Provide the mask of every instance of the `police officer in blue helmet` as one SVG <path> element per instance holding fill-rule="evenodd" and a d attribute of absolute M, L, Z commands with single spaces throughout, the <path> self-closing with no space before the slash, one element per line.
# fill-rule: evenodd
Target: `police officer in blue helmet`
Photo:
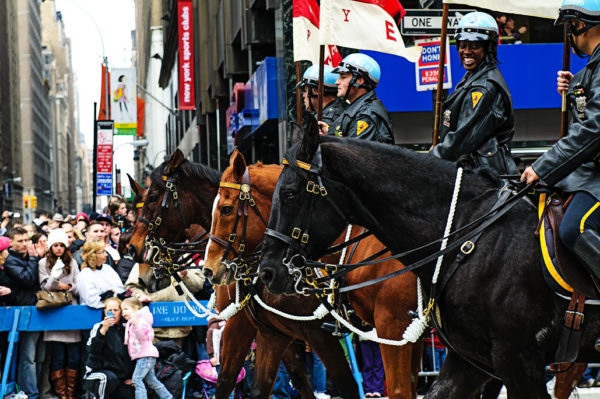
<path fill-rule="evenodd" d="M 336 80 L 337 90 L 337 96 L 341 99 L 350 103 L 348 107 L 338 120 L 331 126 L 320 121 L 321 134 L 334 134 L 338 136 L 370 140 L 393 144 L 394 140 L 391 120 L 387 111 L 376 95 L 374 89 L 378 85 L 381 75 L 380 67 L 374 59 L 361 53 L 348 54 L 332 72 L 340 75 Z"/>
<path fill-rule="evenodd" d="M 596 279 L 600 281 L 600 199 L 600 11 L 600 0 L 563 0 L 557 24 L 566 23 L 573 49 L 579 56 L 590 56 L 586 67 L 574 76 L 568 72 L 560 71 L 558 79 L 558 90 L 561 94 L 566 90 L 572 116 L 568 129 L 568 134 L 556 143 L 553 147 L 526 169 L 521 178 L 529 183 L 539 179 L 566 192 L 574 194 L 563 217 L 559 230 L 561 241 L 575 253 Z M 596 350 L 600 350 L 600 340 L 596 340 Z"/>
<path fill-rule="evenodd" d="M 330 126 L 336 120 L 337 120 L 347 107 L 347 103 L 336 96 L 337 92 L 337 87 L 335 83 L 338 76 L 332 72 L 334 68 L 328 65 L 324 65 L 324 77 L 323 81 L 324 85 L 322 121 Z M 319 69 L 317 65 L 311 65 L 305 72 L 302 79 L 296 87 L 302 89 L 304 106 L 306 110 L 316 115 L 318 104 L 318 95 Z"/>
<path fill-rule="evenodd" d="M 457 28 L 456 39 L 459 56 L 466 73 L 455 89 L 444 101 L 439 142 L 431 151 L 435 156 L 475 168 L 485 167 L 495 170 L 499 175 L 517 174 L 518 170 L 510 154 L 510 144 L 514 135 L 514 114 L 510 92 L 497 66 L 498 27 L 494 17 L 482 12 L 474 12 L 466 15 L 461 19 Z"/>

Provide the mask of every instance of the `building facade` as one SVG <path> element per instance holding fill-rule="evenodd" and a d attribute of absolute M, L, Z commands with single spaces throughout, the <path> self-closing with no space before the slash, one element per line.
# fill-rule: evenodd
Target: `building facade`
<path fill-rule="evenodd" d="M 20 132 L 20 104 L 19 71 L 17 8 L 17 0 L 7 0 L 0 3 L 0 188 L 0 211 L 7 210 L 22 213 L 23 204 L 22 197 L 22 182 Z"/>

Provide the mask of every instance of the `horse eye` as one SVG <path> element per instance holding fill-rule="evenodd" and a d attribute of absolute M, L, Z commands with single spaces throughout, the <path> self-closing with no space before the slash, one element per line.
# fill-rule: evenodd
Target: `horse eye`
<path fill-rule="evenodd" d="M 228 215 L 232 213 L 233 211 L 233 207 L 231 206 L 224 206 L 222 207 L 221 208 L 221 214 L 224 215 Z"/>
<path fill-rule="evenodd" d="M 158 200 L 158 196 L 156 195 L 152 195 L 148 197 L 148 202 L 154 202 Z"/>
<path fill-rule="evenodd" d="M 283 198 L 289 200 L 294 199 L 295 195 L 295 193 L 291 191 L 285 191 L 281 194 L 283 194 Z"/>

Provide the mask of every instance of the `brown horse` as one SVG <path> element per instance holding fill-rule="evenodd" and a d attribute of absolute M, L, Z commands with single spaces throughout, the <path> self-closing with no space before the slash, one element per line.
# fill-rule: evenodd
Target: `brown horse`
<path fill-rule="evenodd" d="M 231 156 L 230 165 L 224 172 L 213 212 L 213 222 L 210 233 L 215 237 L 207 247 L 204 272 L 215 284 L 226 283 L 231 279 L 232 271 L 223 265 L 222 259 L 232 260 L 236 254 L 253 252 L 263 240 L 267 221 L 270 211 L 272 195 L 282 168 L 278 165 L 267 165 L 259 164 L 247 166 L 243 155 L 236 150 Z M 400 340 L 405 329 L 411 322 L 408 311 L 416 308 L 416 276 L 406 273 L 402 278 L 390 279 L 379 285 L 375 285 L 351 292 L 348 298 L 359 317 L 376 328 L 379 336 L 390 339 Z M 416 389 L 422 345 L 409 344 L 402 346 L 380 345 L 385 370 L 389 398 L 416 398 Z M 347 283 L 351 285 L 390 273 L 402 267 L 399 262 L 389 261 L 373 267 L 365 267 L 354 270 L 347 275 Z M 358 245 L 348 249 L 348 253 L 354 252 L 352 260 L 355 263 L 385 248 L 375 237 L 369 237 L 360 241 Z M 240 197 L 249 192 L 258 211 L 249 210 L 247 206 L 241 205 Z M 301 298 L 308 309 L 315 309 L 319 303 L 316 297 Z M 319 322 L 289 324 L 300 329 L 305 324 L 318 328 Z M 357 236 L 361 229 L 355 226 L 352 237 Z M 225 254 L 225 246 L 232 248 Z M 235 238 L 235 242 L 230 243 L 229 237 Z M 338 262 L 334 259 L 328 259 L 329 263 Z M 247 221 L 243 222 L 243 215 L 247 215 Z M 240 244 L 246 245 L 244 250 L 240 249 Z M 249 185 L 250 190 L 242 186 Z"/>
<path fill-rule="evenodd" d="M 184 160 L 181 152 L 177 151 L 170 158 L 153 172 L 147 199 L 142 209 L 142 222 L 136 223 L 131 241 L 130 249 L 140 261 L 147 257 L 145 243 L 150 231 L 153 240 L 183 241 L 190 230 L 188 223 L 196 223 L 206 228 L 210 227 L 212 204 L 217 191 L 220 174 L 202 165 L 192 164 Z M 295 386 L 301 390 L 302 397 L 314 397 L 306 376 L 306 371 L 297 346 L 292 338 L 302 333 L 290 329 L 285 319 L 273 321 L 264 309 L 259 309 L 251 300 L 243 312 L 238 313 L 227 322 L 223 337 L 224 348 L 216 394 L 217 398 L 226 398 L 231 391 L 246 355 L 255 336 L 257 340 L 257 358 L 252 397 L 268 397 L 273 385 L 282 354 L 285 365 Z M 358 390 L 337 339 L 326 333 L 315 334 L 314 329 L 304 334 L 311 345 L 321 353 L 330 375 L 345 398 L 358 398 Z M 292 302 L 278 297 L 287 303 L 289 313 L 303 306 L 301 297 Z M 264 299 L 273 304 L 274 298 Z M 316 338 L 307 338 L 313 334 Z"/>

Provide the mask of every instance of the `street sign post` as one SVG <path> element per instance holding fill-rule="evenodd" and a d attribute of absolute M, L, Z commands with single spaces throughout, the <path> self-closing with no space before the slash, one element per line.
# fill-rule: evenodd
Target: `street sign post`
<path fill-rule="evenodd" d="M 411 9 L 407 9 L 405 17 L 401 21 L 401 34 L 411 36 L 441 36 L 441 31 L 443 10 L 433 10 Z M 465 15 L 476 10 L 461 9 L 459 10 L 450 10 L 448 20 L 448 35 L 454 35 L 460 19 Z"/>
<path fill-rule="evenodd" d="M 97 121 L 98 131 L 97 158 L 97 172 L 96 191 L 97 195 L 112 195 L 112 169 L 113 141 L 114 125 L 113 121 Z"/>

